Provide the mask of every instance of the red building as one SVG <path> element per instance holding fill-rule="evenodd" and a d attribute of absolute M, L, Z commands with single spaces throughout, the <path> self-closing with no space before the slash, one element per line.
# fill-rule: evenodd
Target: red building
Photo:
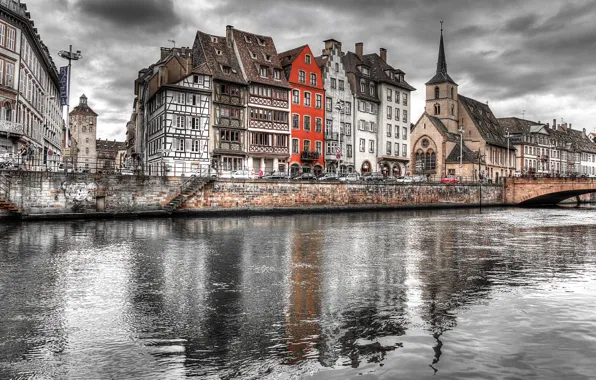
<path fill-rule="evenodd" d="M 278 54 L 279 59 L 284 69 L 286 77 L 292 88 L 291 95 L 291 120 L 290 171 L 292 175 L 311 172 L 319 175 L 324 169 L 324 157 L 323 153 L 325 109 L 324 104 L 325 93 L 321 71 L 308 45 L 304 45 L 297 48 Z"/>

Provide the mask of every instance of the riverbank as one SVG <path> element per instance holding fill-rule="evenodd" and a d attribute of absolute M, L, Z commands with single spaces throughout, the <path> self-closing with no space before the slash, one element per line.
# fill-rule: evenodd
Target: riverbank
<path fill-rule="evenodd" d="M 4 210 L 0 217 L 27 220 L 156 217 L 310 213 L 442 208 L 490 206 L 501 206 L 505 205 L 502 185 L 457 184 L 447 185 L 438 183 L 418 184 L 350 183 L 314 181 L 310 182 L 261 180 L 242 180 L 194 181 L 190 178 L 21 172 L 12 174 L 5 194 L 0 194 L 10 207 L 18 212 Z"/>

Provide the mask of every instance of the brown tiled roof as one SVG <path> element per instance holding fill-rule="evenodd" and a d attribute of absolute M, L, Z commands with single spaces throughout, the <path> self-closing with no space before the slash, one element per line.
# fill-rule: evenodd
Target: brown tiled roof
<path fill-rule="evenodd" d="M 378 82 L 383 82 L 395 86 L 399 87 L 403 89 L 411 91 L 415 91 L 416 89 L 410 85 L 404 80 L 404 81 L 399 82 L 395 79 L 391 79 L 391 77 L 387 75 L 386 71 L 389 71 L 400 74 L 405 74 L 402 70 L 397 70 L 385 62 L 381 58 L 378 54 L 374 53 L 375 54 L 368 54 L 363 56 L 363 61 L 370 67 L 371 73 L 371 77 Z"/>
<path fill-rule="evenodd" d="M 462 163 L 478 163 L 478 151 L 473 151 L 464 143 L 461 150 L 462 156 Z M 446 163 L 460 163 L 460 142 L 458 141 L 446 159 Z M 485 163 L 481 159 L 481 164 Z"/>
<path fill-rule="evenodd" d="M 232 46 L 228 46 L 225 37 L 217 36 L 212 36 L 201 31 L 197 31 L 192 51 L 193 65 L 196 68 L 207 67 L 214 79 L 233 82 L 242 84 L 246 84 L 241 68 L 235 54 Z M 227 73 L 223 71 L 223 67 L 228 67 L 231 69 Z"/>
<path fill-rule="evenodd" d="M 319 68 L 323 69 L 325 65 L 326 65 L 328 60 L 328 56 L 326 55 L 321 55 L 323 56 L 315 57 L 315 60 Z"/>
<path fill-rule="evenodd" d="M 108 151 L 115 152 L 123 150 L 126 150 L 126 143 L 122 142 L 98 139 L 97 141 L 96 139 L 96 147 L 98 152 L 103 151 Z"/>
<path fill-rule="evenodd" d="M 530 126 L 544 125 L 543 124 L 536 122 L 515 117 L 510 117 L 508 118 L 499 118 L 497 119 L 499 123 L 506 132 L 515 133 L 520 133 L 525 134 L 530 132 Z"/>
<path fill-rule="evenodd" d="M 353 52 L 347 52 L 341 59 L 343 65 L 346 72 L 350 78 L 351 89 L 357 98 L 368 100 L 375 102 L 379 102 L 378 91 L 376 91 L 374 96 L 369 95 L 368 86 L 371 81 L 376 84 L 375 80 L 370 76 L 364 76 L 358 68 L 361 65 L 365 66 L 371 69 L 369 65 L 364 62 Z M 366 80 L 366 90 L 364 93 L 360 92 L 360 80 L 362 79 Z"/>
<path fill-rule="evenodd" d="M 273 39 L 270 37 L 257 35 L 236 29 L 232 29 L 233 36 L 242 65 L 245 76 L 249 82 L 254 82 L 287 88 L 291 88 L 284 75 L 281 75 L 280 80 L 273 79 L 273 70 L 278 70 L 283 71 L 283 68 L 279 60 Z M 268 67 L 268 74 L 266 78 L 260 77 L 259 68 L 263 66 Z"/>
<path fill-rule="evenodd" d="M 86 102 L 87 97 L 83 94 L 81 98 L 85 98 L 85 103 L 81 102 L 68 114 L 71 115 L 82 115 L 93 116 L 97 117 L 98 115 L 90 108 Z"/>
<path fill-rule="evenodd" d="M 297 57 L 308 45 L 303 45 L 298 47 L 278 54 L 278 57 L 281 64 L 284 67 L 293 63 Z"/>
<path fill-rule="evenodd" d="M 459 98 L 463 106 L 473 121 L 480 134 L 487 144 L 507 148 L 507 142 L 505 136 L 506 132 L 494 115 L 488 105 L 462 95 L 458 95 Z"/>

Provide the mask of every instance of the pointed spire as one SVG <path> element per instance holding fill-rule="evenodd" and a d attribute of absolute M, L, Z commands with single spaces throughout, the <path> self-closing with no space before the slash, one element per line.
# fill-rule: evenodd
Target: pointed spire
<path fill-rule="evenodd" d="M 445 53 L 444 49 L 443 34 L 443 21 L 440 21 L 441 25 L 441 31 L 440 42 L 438 58 L 437 67 L 437 74 L 440 73 L 447 74 L 447 67 Z"/>
<path fill-rule="evenodd" d="M 444 45 L 443 36 L 443 21 L 441 21 L 441 30 L 439 50 L 436 75 L 428 82 L 425 84 L 437 84 L 441 83 L 448 82 L 456 84 L 447 73 L 447 65 L 446 61 Z"/>

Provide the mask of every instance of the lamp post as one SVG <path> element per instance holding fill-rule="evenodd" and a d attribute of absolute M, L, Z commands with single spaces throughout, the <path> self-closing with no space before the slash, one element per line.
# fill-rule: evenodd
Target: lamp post
<path fill-rule="evenodd" d="M 460 125 L 459 129 L 460 137 L 460 156 L 459 154 L 460 161 L 459 165 L 460 179 L 462 178 L 462 169 L 463 165 L 462 161 L 463 155 L 463 131 L 464 133 L 463 125 Z"/>
<path fill-rule="evenodd" d="M 73 53 L 72 49 L 72 45 L 69 45 L 69 51 L 62 50 L 58 52 L 58 55 L 63 58 L 68 60 L 68 79 L 67 100 L 66 105 L 67 109 L 66 120 L 66 128 L 65 147 L 68 147 L 70 145 L 69 134 L 69 113 L 70 91 L 71 65 L 71 61 L 78 60 L 82 58 L 82 54 L 80 49 Z"/>
<path fill-rule="evenodd" d="M 509 131 L 507 131 L 507 135 L 505 136 L 507 139 L 507 164 L 506 177 L 510 176 L 509 175 L 510 169 L 510 139 L 511 135 Z"/>

